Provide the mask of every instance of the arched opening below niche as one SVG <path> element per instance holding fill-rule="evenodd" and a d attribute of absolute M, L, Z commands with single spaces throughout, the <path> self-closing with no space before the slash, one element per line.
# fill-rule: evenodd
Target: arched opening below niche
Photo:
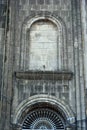
<path fill-rule="evenodd" d="M 66 123 L 65 122 L 65 118 L 61 111 L 59 109 L 59 111 L 57 110 L 55 105 L 51 106 L 53 105 L 50 105 L 50 103 L 46 103 L 42 102 L 44 103 L 39 103 L 39 104 L 37 103 L 30 107 L 33 108 L 29 110 L 23 120 L 22 126 L 22 130 L 35 130 L 33 129 L 39 130 L 43 130 L 41 129 L 48 130 L 65 130 Z"/>
<path fill-rule="evenodd" d="M 22 129 L 23 130 L 35 129 L 37 128 L 39 129 L 43 127 L 43 128 L 47 128 L 47 130 L 50 128 L 52 128 L 56 130 L 58 129 L 61 130 L 59 129 L 63 130 L 67 130 L 65 129 L 68 128 L 72 126 L 72 125 L 75 121 L 75 116 L 73 112 L 70 107 L 66 103 L 62 102 L 59 100 L 51 96 L 43 95 L 39 95 L 37 96 L 32 96 L 32 97 L 28 99 L 23 101 L 16 110 L 12 120 L 13 120 L 13 124 L 20 124 L 20 125 Z M 45 126 L 40 125 L 43 124 L 44 122 L 44 125 Z M 73 119 L 71 120 L 68 119 Z M 47 124 L 45 124 L 46 123 L 47 121 Z M 71 127 L 70 130 L 72 129 Z M 56 118 L 56 122 L 55 120 Z"/>

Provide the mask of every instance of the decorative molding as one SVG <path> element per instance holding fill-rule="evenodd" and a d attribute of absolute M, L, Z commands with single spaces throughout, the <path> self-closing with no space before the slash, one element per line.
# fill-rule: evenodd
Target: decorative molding
<path fill-rule="evenodd" d="M 14 124 L 18 122 L 19 123 L 21 123 L 22 122 L 24 118 L 22 117 L 25 117 L 29 112 L 30 111 L 35 108 L 38 107 L 42 106 L 43 108 L 43 104 L 44 105 L 51 107 L 49 108 L 54 110 L 56 109 L 57 112 L 61 113 L 64 118 L 68 120 L 69 119 L 73 117 L 73 120 L 70 120 L 70 124 L 71 123 L 75 122 L 75 113 L 74 113 L 69 105 L 69 104 L 66 103 L 62 100 L 60 100 L 52 96 L 45 95 L 39 94 L 41 95 L 32 96 L 26 99 L 21 103 L 19 105 L 14 112 L 14 114 L 12 118 L 12 121 Z"/>
<path fill-rule="evenodd" d="M 23 79 L 34 80 L 71 80 L 73 76 L 73 73 L 69 71 L 55 71 L 57 72 L 53 71 L 28 71 L 26 72 L 15 72 L 15 77 L 19 79 Z"/>

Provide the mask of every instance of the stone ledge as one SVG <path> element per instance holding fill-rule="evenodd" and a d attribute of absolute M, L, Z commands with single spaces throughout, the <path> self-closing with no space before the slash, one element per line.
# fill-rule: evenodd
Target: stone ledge
<path fill-rule="evenodd" d="M 15 77 L 19 79 L 24 79 L 27 80 L 25 79 L 30 80 L 71 80 L 73 76 L 73 73 L 69 71 L 24 71 L 26 72 L 22 71 L 24 72 L 15 72 Z"/>

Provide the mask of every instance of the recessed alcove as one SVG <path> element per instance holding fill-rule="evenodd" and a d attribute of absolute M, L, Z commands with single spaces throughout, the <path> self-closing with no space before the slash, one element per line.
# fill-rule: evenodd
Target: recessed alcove
<path fill-rule="evenodd" d="M 20 60 L 20 66 L 19 70 L 22 71 L 54 71 L 63 70 L 67 70 L 68 68 L 67 63 L 68 65 L 67 58 L 67 53 L 66 46 L 67 42 L 66 29 L 65 25 L 61 19 L 56 19 L 55 17 L 49 16 L 45 16 L 41 17 L 36 17 L 29 20 L 28 18 L 27 20 L 23 25 L 21 33 L 21 43 Z"/>
<path fill-rule="evenodd" d="M 29 36 L 29 70 L 39 70 L 43 71 L 44 70 L 48 70 L 52 71 L 53 70 L 57 70 L 58 66 L 58 50 L 57 44 L 59 43 L 57 43 L 58 37 L 58 33 L 59 35 L 57 25 L 55 24 L 51 21 L 47 19 L 43 19 L 39 20 L 33 23 L 30 28 L 29 35 L 27 33 L 27 36 Z"/>

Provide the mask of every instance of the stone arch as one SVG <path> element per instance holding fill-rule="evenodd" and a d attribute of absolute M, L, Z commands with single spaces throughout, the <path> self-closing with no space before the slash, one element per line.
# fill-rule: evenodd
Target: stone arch
<path fill-rule="evenodd" d="M 67 43 L 66 39 L 67 41 L 66 32 L 66 28 L 64 22 L 59 18 L 55 18 L 54 16 L 48 15 L 45 14 L 44 16 L 40 14 L 40 17 L 39 15 L 32 18 L 26 18 L 24 22 L 23 22 L 21 34 L 21 39 L 20 43 L 21 41 L 20 61 L 20 68 L 21 70 L 25 70 L 28 71 L 29 69 L 29 67 L 25 65 L 29 65 L 27 63 L 28 60 L 24 60 L 29 58 L 28 57 L 27 55 L 28 53 L 26 55 L 28 45 L 29 45 L 27 38 L 27 32 L 29 32 L 31 27 L 34 23 L 39 21 L 40 20 L 44 20 L 46 19 L 50 21 L 57 26 L 57 28 L 59 32 L 58 31 L 59 36 L 59 40 L 57 46 L 58 44 L 58 58 L 57 56 L 58 60 L 58 70 L 61 69 L 59 70 L 64 69 L 64 70 L 66 69 L 67 71 L 67 56 L 66 51 L 67 53 L 66 48 L 66 41 Z"/>
<path fill-rule="evenodd" d="M 13 123 L 15 124 L 17 123 L 18 125 L 18 123 L 22 124 L 23 120 L 28 113 L 37 106 L 39 108 L 40 105 L 40 109 L 41 107 L 42 109 L 45 104 L 47 105 L 44 107 L 48 107 L 48 106 L 52 109 L 58 113 L 59 113 L 59 114 L 63 119 L 64 117 L 64 121 L 66 121 L 70 119 L 73 119 L 69 121 L 71 122 L 69 123 L 74 123 L 75 121 L 75 116 L 73 112 L 69 106 L 65 103 L 64 102 L 59 100 L 54 97 L 46 95 L 36 95 L 38 96 L 33 96 L 28 99 L 24 100 L 17 108 L 14 113 L 13 119 Z"/>

